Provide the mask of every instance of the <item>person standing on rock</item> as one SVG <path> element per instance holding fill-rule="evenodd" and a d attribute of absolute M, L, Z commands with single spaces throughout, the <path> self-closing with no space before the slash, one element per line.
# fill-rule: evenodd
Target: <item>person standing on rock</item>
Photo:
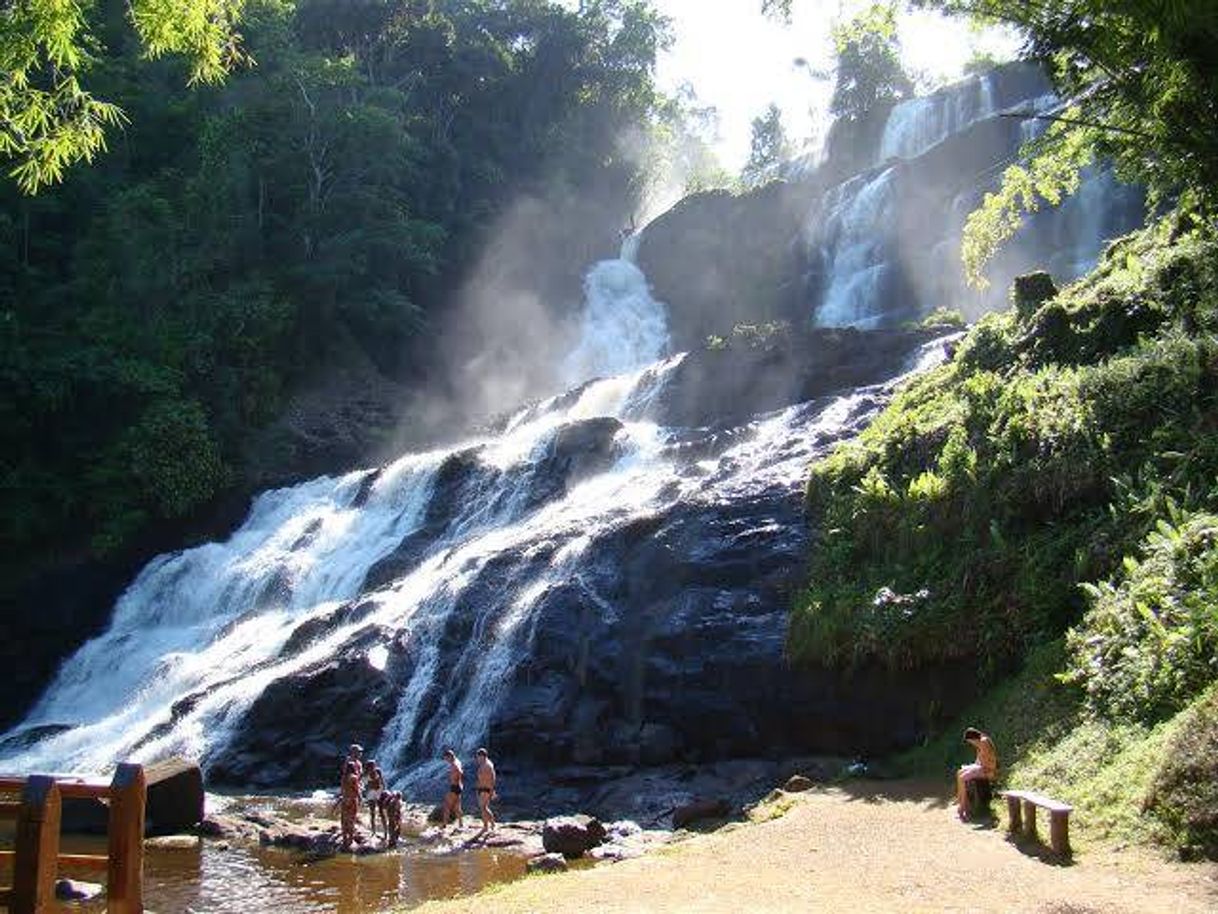
<path fill-rule="evenodd" d="M 370 816 L 370 830 L 375 838 L 377 831 L 377 812 L 380 807 L 381 801 L 385 786 L 383 774 L 375 762 L 369 759 L 366 768 L 366 789 L 365 796 L 368 803 Z M 381 819 L 384 826 L 384 816 L 382 811 Z"/>
<path fill-rule="evenodd" d="M 353 743 L 349 747 L 347 758 L 344 761 L 342 768 L 342 777 L 345 778 L 348 763 L 355 763 L 357 777 L 362 779 L 363 773 L 363 764 L 361 760 L 363 748 L 358 744 Z"/>
<path fill-rule="evenodd" d="M 457 826 L 461 827 L 463 819 L 463 812 L 461 802 L 461 797 L 463 789 L 463 767 L 452 748 L 446 748 L 443 753 L 443 758 L 449 767 L 448 776 L 448 787 L 442 804 L 441 821 L 442 826 L 447 826 L 450 820 L 455 816 Z"/>
<path fill-rule="evenodd" d="M 479 748 L 476 753 L 477 760 L 476 783 L 477 800 L 483 825 L 482 832 L 493 829 L 496 823 L 496 819 L 490 807 L 491 801 L 496 798 L 495 790 L 496 778 L 495 768 L 485 748 Z"/>
<path fill-rule="evenodd" d="M 359 762 L 348 759 L 345 766 L 340 795 L 340 820 L 341 846 L 344 851 L 349 850 L 356 837 L 356 825 L 359 808 L 360 774 Z"/>
<path fill-rule="evenodd" d="M 968 781 L 979 780 L 994 781 L 997 775 L 998 765 L 997 751 L 990 737 L 976 728 L 970 727 L 965 730 L 963 737 L 964 741 L 973 747 L 976 753 L 975 762 L 960 767 L 957 773 L 957 814 L 961 820 L 967 820 L 970 815 L 967 787 Z"/>

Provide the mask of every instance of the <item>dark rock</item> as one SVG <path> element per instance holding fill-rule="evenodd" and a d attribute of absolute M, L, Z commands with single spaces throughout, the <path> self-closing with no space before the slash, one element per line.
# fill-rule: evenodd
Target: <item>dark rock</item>
<path fill-rule="evenodd" d="M 681 829 L 687 827 L 694 822 L 711 819 L 721 819 L 731 815 L 732 807 L 729 801 L 722 798 L 717 799 L 703 799 L 682 805 L 673 810 L 672 817 L 672 824 L 674 829 Z"/>
<path fill-rule="evenodd" d="M 925 331 L 885 331 L 863 332 L 851 329 L 790 329 L 779 333 L 765 348 L 735 345 L 722 349 L 699 348 L 691 352 L 673 372 L 651 411 L 651 417 L 667 426 L 722 426 L 750 421 L 757 414 L 816 399 L 852 387 L 876 383 L 896 375 L 917 345 L 932 339 L 935 334 Z"/>
<path fill-rule="evenodd" d="M 144 765 L 147 788 L 145 834 L 156 835 L 182 833 L 193 829 L 204 819 L 204 793 L 202 772 L 196 763 L 176 758 Z"/>
<path fill-rule="evenodd" d="M 569 859 L 575 859 L 581 856 L 587 851 L 603 842 L 607 833 L 605 828 L 599 820 L 585 815 L 577 815 L 551 818 L 546 820 L 542 832 L 543 846 L 548 853 L 557 853 Z"/>
<path fill-rule="evenodd" d="M 1014 277 L 1012 296 L 1018 313 L 1022 316 L 1030 316 L 1045 302 L 1057 296 L 1058 290 L 1051 276 L 1042 270 Z"/>
<path fill-rule="evenodd" d="M 710 334 L 727 335 L 735 324 L 797 318 L 801 306 L 802 261 L 793 243 L 815 190 L 806 186 L 778 182 L 741 196 L 720 190 L 689 196 L 646 226 L 637 258 L 648 278 L 657 299 L 667 304 L 674 349 L 683 350 L 701 348 Z"/>
<path fill-rule="evenodd" d="M 336 783 L 342 759 L 350 742 L 374 744 L 396 708 L 396 683 L 404 676 L 402 651 L 394 641 L 389 643 L 389 661 L 383 670 L 367 662 L 367 650 L 390 639 L 374 626 L 359 631 L 335 657 L 271 683 L 247 710 L 232 739 L 203 761 L 210 782 L 262 787 L 312 787 Z"/>
<path fill-rule="evenodd" d="M 552 852 L 529 859 L 526 864 L 527 871 L 531 873 L 541 873 L 564 872 L 569 868 L 566 859 L 562 853 Z"/>
<path fill-rule="evenodd" d="M 814 786 L 814 782 L 809 778 L 802 775 L 792 775 L 784 784 L 783 789 L 787 792 L 802 792 L 810 789 Z"/>
<path fill-rule="evenodd" d="M 61 812 L 61 829 L 64 833 L 77 834 L 106 835 L 108 830 L 109 816 L 109 806 L 99 799 L 70 797 L 62 799 Z"/>

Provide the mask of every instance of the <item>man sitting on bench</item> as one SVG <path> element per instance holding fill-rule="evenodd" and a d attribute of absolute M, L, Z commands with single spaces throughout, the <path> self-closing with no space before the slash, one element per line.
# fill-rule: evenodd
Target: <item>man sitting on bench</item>
<path fill-rule="evenodd" d="M 956 788 L 958 815 L 961 820 L 967 821 L 970 814 L 968 792 L 968 782 L 978 780 L 994 781 L 997 775 L 998 761 L 996 749 L 989 736 L 975 728 L 970 727 L 965 730 L 963 737 L 964 741 L 973 746 L 976 752 L 976 759 L 974 763 L 961 766 L 958 771 Z"/>

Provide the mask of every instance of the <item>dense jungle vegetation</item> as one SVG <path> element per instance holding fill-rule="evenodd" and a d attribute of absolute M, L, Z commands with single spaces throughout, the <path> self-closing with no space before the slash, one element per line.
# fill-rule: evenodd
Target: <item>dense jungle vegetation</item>
<path fill-rule="evenodd" d="M 525 195 L 560 210 L 578 189 L 584 218 L 555 218 L 568 227 L 543 238 L 576 291 L 587 248 L 625 223 L 642 189 L 643 166 L 618 143 L 628 133 L 658 129 L 674 109 L 652 86 L 652 70 L 666 27 L 647 4 L 631 0 L 598 0 L 573 11 L 545 0 L 254 0 L 244 4 L 102 3 L 24 7 L 1 13 L 0 50 L 9 73 L 0 89 L 0 153 L 12 177 L 0 183 L 0 446 L 4 454 L 0 525 L 6 586 L 39 564 L 67 553 L 102 554 L 121 548 L 153 524 L 184 516 L 242 482 L 241 446 L 304 382 L 344 363 L 363 360 L 408 385 L 426 381 L 455 285 L 471 265 L 496 217 Z"/>
<path fill-rule="evenodd" d="M 862 436 L 812 468 L 807 490 L 808 512 L 820 533 L 806 589 L 791 615 L 790 649 L 799 662 L 845 668 L 879 665 L 913 670 L 955 663 L 976 667 L 979 702 L 927 746 L 901 761 L 907 769 L 943 771 L 962 759 L 958 727 L 967 722 L 989 729 L 1006 752 L 1008 782 L 1047 790 L 1079 806 L 1088 836 L 1153 837 L 1192 855 L 1218 855 L 1218 484 L 1218 134 L 1215 130 L 1218 14 L 1211 4 L 1146 0 L 1036 4 L 962 1 L 924 4 L 1016 24 L 1027 38 L 1026 55 L 1044 62 L 1071 106 L 976 212 L 966 228 L 965 264 L 978 282 L 988 256 L 1014 232 L 1024 212 L 1074 191 L 1079 167 L 1101 155 L 1147 186 L 1160 208 L 1150 228 L 1113 244 L 1092 276 L 1059 291 L 1044 273 L 1017 282 L 1010 311 L 985 317 L 962 338 L 948 363 L 910 383 Z"/>

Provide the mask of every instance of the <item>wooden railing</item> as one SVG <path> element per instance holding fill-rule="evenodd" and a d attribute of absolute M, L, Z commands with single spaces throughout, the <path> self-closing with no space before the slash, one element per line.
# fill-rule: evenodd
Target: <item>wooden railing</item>
<path fill-rule="evenodd" d="M 9 889 L 0 889 L 0 906 L 6 906 L 11 914 L 45 914 L 53 910 L 57 872 L 59 865 L 107 871 L 106 893 L 108 914 L 142 914 L 143 841 L 146 797 L 145 775 L 141 765 L 120 763 L 110 783 L 35 775 L 25 778 L 0 778 L 0 793 L 20 794 L 21 800 L 0 802 L 0 818 L 17 819 L 14 851 L 0 851 L 0 859 L 13 861 L 13 886 Z M 108 849 L 105 855 L 59 853 L 62 800 L 67 798 L 108 800 Z"/>

